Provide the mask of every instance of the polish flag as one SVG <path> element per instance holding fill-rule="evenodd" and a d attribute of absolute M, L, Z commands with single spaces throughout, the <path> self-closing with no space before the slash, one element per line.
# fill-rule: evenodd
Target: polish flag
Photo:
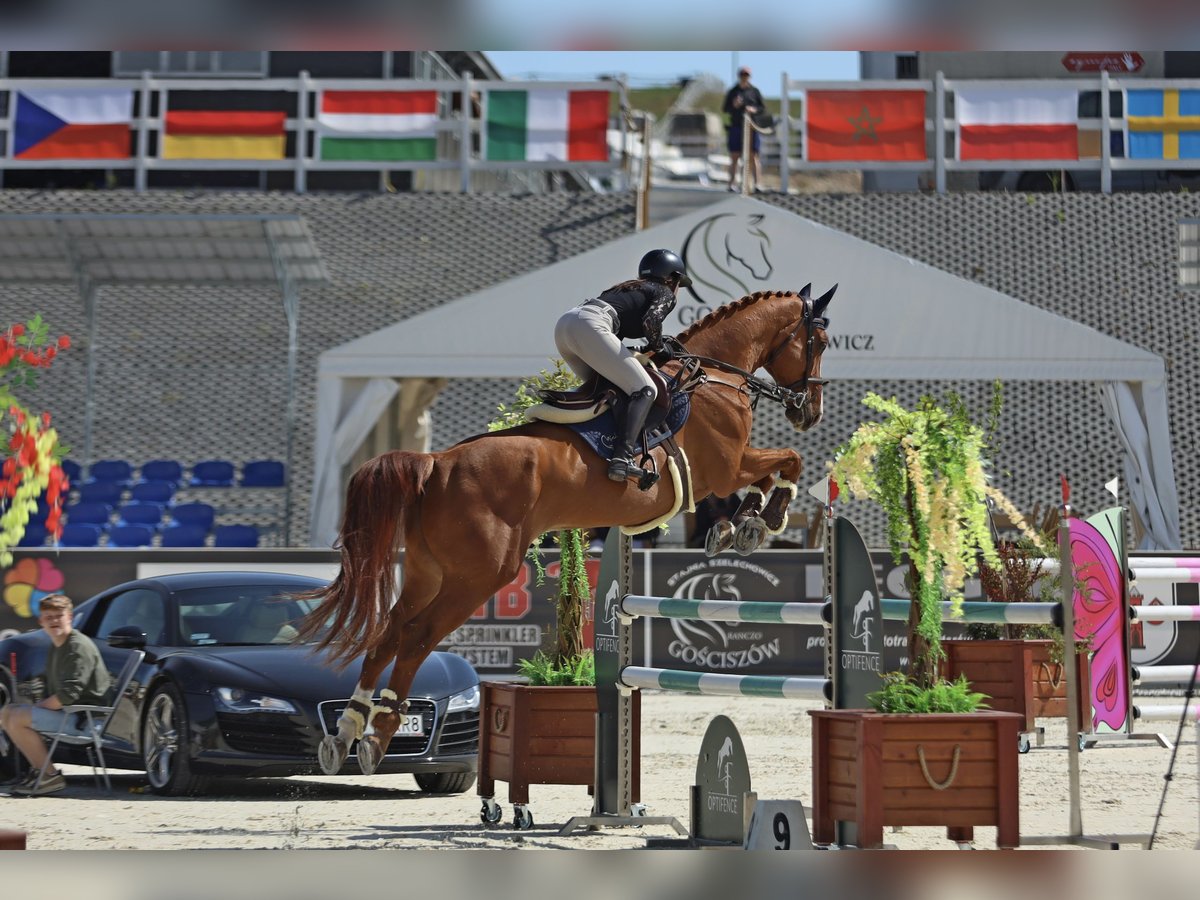
<path fill-rule="evenodd" d="M 958 156 L 959 160 L 1055 160 L 1078 159 L 1078 89 L 1017 89 L 985 87 L 955 90 L 956 117 L 959 127 Z"/>

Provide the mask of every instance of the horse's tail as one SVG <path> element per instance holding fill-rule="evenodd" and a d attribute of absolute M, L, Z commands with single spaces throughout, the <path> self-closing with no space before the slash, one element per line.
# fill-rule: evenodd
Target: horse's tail
<path fill-rule="evenodd" d="M 299 625 L 299 641 L 317 639 L 317 649 L 331 648 L 333 663 L 343 669 L 356 658 L 376 648 L 386 636 L 390 608 L 395 597 L 397 555 L 409 518 L 413 513 L 433 468 L 433 456 L 394 450 L 368 460 L 354 472 L 347 489 L 343 519 L 335 549 L 340 549 L 341 563 L 337 576 L 328 586 L 299 596 L 318 603 Z"/>

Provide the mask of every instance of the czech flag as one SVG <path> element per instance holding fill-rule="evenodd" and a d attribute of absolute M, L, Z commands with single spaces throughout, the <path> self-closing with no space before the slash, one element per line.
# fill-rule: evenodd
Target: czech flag
<path fill-rule="evenodd" d="M 22 89 L 17 91 L 12 153 L 15 159 L 121 159 L 130 157 L 130 124 L 132 119 L 133 91 L 129 89 Z"/>

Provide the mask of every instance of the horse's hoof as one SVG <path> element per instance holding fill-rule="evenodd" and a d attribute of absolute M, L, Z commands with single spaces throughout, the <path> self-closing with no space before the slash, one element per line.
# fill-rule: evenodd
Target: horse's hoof
<path fill-rule="evenodd" d="M 318 747 L 318 760 L 324 775 L 334 775 L 338 773 L 348 754 L 348 747 L 344 744 L 334 735 L 326 735 Z"/>
<path fill-rule="evenodd" d="M 760 547 L 767 534 L 767 528 L 765 523 L 761 518 L 755 517 L 744 521 L 735 529 L 733 537 L 733 547 L 739 555 L 747 556 Z"/>
<path fill-rule="evenodd" d="M 361 772 L 365 775 L 372 775 L 382 760 L 384 752 L 377 735 L 370 735 L 361 739 L 358 744 L 357 757 Z"/>
<path fill-rule="evenodd" d="M 721 521 L 713 525 L 707 533 L 705 547 L 706 556 L 713 557 L 730 548 L 733 543 L 734 529 L 730 521 Z"/>

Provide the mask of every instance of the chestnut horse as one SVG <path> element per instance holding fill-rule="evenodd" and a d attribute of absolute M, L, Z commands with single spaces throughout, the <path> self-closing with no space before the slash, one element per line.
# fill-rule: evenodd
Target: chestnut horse
<path fill-rule="evenodd" d="M 407 709 L 407 693 L 418 666 L 440 642 L 517 574 L 529 547 L 542 534 L 562 529 L 638 525 L 659 520 L 680 507 L 673 480 L 665 477 L 645 492 L 632 481 L 617 484 L 606 477 L 607 464 L 570 429 L 542 421 L 474 437 L 438 453 L 387 452 L 364 463 L 350 479 L 339 538 L 341 569 L 330 585 L 307 596 L 318 604 L 300 625 L 301 639 L 316 639 L 343 667 L 365 653 L 359 682 L 335 734 L 326 736 L 318 754 L 323 771 L 332 775 L 341 768 L 356 737 L 360 769 L 368 775 L 375 770 Z M 695 498 L 752 488 L 738 515 L 739 552 L 750 552 L 769 531 L 781 531 L 803 466 L 794 449 L 760 449 L 749 446 L 752 406 L 761 396 L 784 403 L 787 420 L 800 432 L 815 426 L 822 416 L 821 355 L 827 344 L 825 311 L 834 291 L 814 301 L 806 288 L 801 292 L 759 292 L 718 308 L 678 336 L 682 356 L 698 356 L 707 377 L 693 392 L 691 415 L 676 437 L 688 460 Z M 378 677 L 394 658 L 393 673 L 377 704 L 371 700 Z M 394 604 L 399 547 L 405 548 L 403 585 Z M 660 471 L 667 471 L 663 448 L 653 450 Z M 762 367 L 774 378 L 773 385 L 751 374 Z M 712 552 L 730 545 L 725 539 L 709 545 Z M 668 374 L 679 362 L 667 362 Z"/>

